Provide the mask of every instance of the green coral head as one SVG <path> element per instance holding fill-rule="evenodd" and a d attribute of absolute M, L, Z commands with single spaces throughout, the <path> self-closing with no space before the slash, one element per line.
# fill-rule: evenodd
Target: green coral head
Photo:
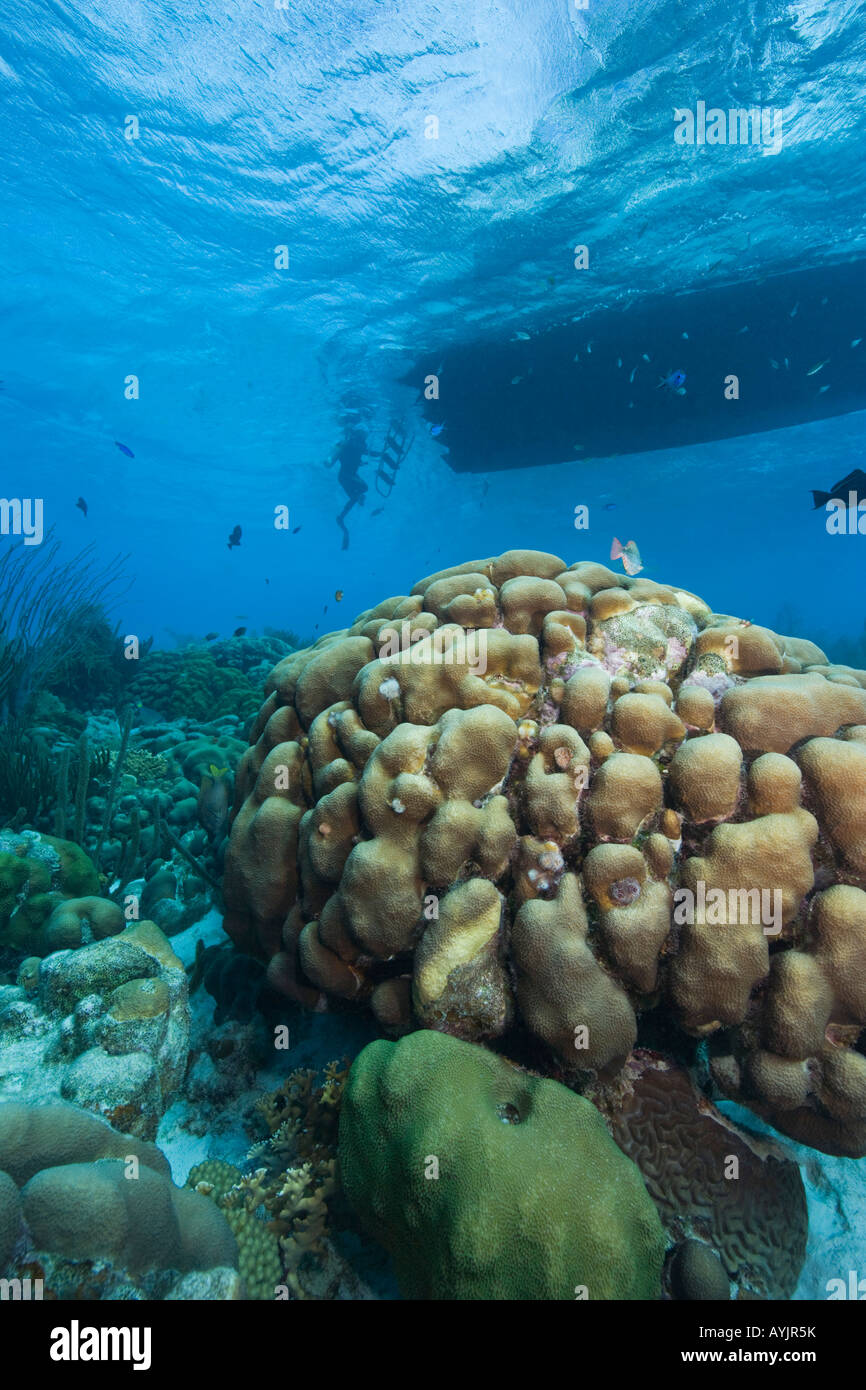
<path fill-rule="evenodd" d="M 636 1165 L 615 1145 L 597 1108 L 556 1081 L 536 1077 L 481 1047 L 432 1030 L 418 1030 L 395 1043 L 379 1040 L 366 1047 L 353 1064 L 346 1085 L 340 1121 L 339 1160 L 344 1192 L 366 1229 L 391 1253 L 404 1296 L 425 1299 L 659 1299 L 666 1240 L 660 1219 Z"/>

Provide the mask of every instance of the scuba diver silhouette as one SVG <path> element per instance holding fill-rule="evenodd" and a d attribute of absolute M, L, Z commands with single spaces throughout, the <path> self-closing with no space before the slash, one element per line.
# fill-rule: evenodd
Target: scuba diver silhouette
<path fill-rule="evenodd" d="M 338 481 L 349 499 L 336 519 L 343 533 L 342 549 L 347 549 L 349 545 L 349 533 L 345 523 L 346 517 L 355 505 L 364 503 L 364 497 L 368 490 L 368 485 L 358 474 L 366 459 L 367 435 L 359 425 L 347 424 L 342 438 L 325 467 L 331 467 L 339 460 Z"/>

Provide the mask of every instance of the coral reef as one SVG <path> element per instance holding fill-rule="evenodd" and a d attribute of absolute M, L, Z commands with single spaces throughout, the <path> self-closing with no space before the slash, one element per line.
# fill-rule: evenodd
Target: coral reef
<path fill-rule="evenodd" d="M 0 1104 L 0 1274 L 7 1278 L 42 1277 L 47 1297 L 61 1298 L 190 1296 L 177 1292 L 179 1276 L 192 1271 L 227 1271 L 238 1266 L 238 1250 L 230 1228 L 216 1207 L 198 1194 L 173 1186 L 167 1162 L 157 1147 L 115 1130 L 101 1119 L 73 1105 Z"/>
<path fill-rule="evenodd" d="M 250 1298 L 272 1300 L 281 1286 L 295 1299 L 334 1297 L 333 1284 L 345 1281 L 349 1273 L 329 1242 L 329 1206 L 337 1197 L 336 1148 L 339 1114 L 347 1072 L 333 1062 L 326 1067 L 322 1083 L 317 1087 L 315 1070 L 296 1069 L 277 1090 L 261 1098 L 256 1107 L 270 1134 L 267 1139 L 254 1145 L 248 1159 L 257 1166 L 249 1173 L 221 1160 L 211 1159 L 191 1169 L 187 1184 L 216 1201 L 235 1234 L 240 1254 L 240 1269 Z"/>
<path fill-rule="evenodd" d="M 167 719 L 186 718 L 201 720 L 232 714 L 245 719 L 256 713 L 261 697 L 261 689 L 268 672 L 290 649 L 288 644 L 275 638 L 246 636 L 226 639 L 207 647 L 191 644 L 179 650 L 153 650 L 142 657 L 128 691 L 134 699 Z"/>
<path fill-rule="evenodd" d="M 33 831 L 26 830 L 17 834 L 8 831 L 0 832 L 0 944 L 28 954 L 45 954 L 69 943 L 64 937 L 65 925 L 59 925 L 58 910 L 73 900 L 93 897 L 99 890 L 99 879 L 94 865 L 77 844 Z M 97 912 L 96 934 L 101 934 L 102 920 Z"/>
<path fill-rule="evenodd" d="M 56 950 L 41 961 L 34 957 L 21 963 L 17 985 L 0 985 L 0 1099 L 9 1100 L 25 1093 L 33 1100 L 63 1099 L 103 1115 L 128 1132 L 152 1140 L 166 1106 L 180 1086 L 186 1068 L 189 1034 L 187 975 L 163 934 L 152 922 L 143 921 L 124 931 L 121 911 L 103 899 L 64 902 L 61 910 L 70 916 L 71 930 L 78 928 L 96 904 L 117 914 L 113 934 L 73 950 Z"/>
<path fill-rule="evenodd" d="M 723 615 L 680 588 L 535 551 L 512 551 L 436 573 L 276 665 L 240 767 L 225 874 L 226 930 L 242 950 L 268 962 L 270 982 L 303 1004 L 367 1005 L 393 1035 L 424 1025 L 470 1040 L 527 1046 L 536 1065 L 576 1086 L 615 1083 L 642 1031 L 663 1025 L 673 1054 L 689 1059 L 697 1040 L 709 1038 L 715 1084 L 786 1133 L 830 1153 L 866 1154 L 866 921 L 865 672 L 831 664 L 816 645 Z"/>
<path fill-rule="evenodd" d="M 393 1043 L 382 1040 L 370 1044 L 352 1064 L 343 1102 L 339 1142 L 340 1173 L 345 1193 L 365 1228 L 392 1253 L 403 1294 L 409 1298 L 460 1299 L 652 1299 L 660 1297 L 665 1235 L 637 1168 L 613 1143 L 596 1108 L 557 1082 L 532 1076 L 486 1050 L 425 1029 Z"/>
<path fill-rule="evenodd" d="M 65 562 L 58 560 L 60 546 L 51 529 L 35 549 L 25 542 L 8 545 L 0 559 L 0 721 L 26 715 L 40 692 L 51 689 L 72 671 L 89 671 L 90 661 L 97 667 L 106 650 L 105 630 L 111 631 L 102 606 L 109 598 L 117 597 L 118 585 L 123 582 L 123 558 L 117 557 L 100 567 L 96 561 L 96 545 L 92 544 Z"/>

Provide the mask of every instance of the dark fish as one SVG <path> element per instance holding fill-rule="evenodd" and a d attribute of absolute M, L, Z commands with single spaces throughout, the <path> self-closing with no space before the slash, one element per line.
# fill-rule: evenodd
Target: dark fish
<path fill-rule="evenodd" d="M 206 634 L 204 640 L 207 642 L 215 640 L 218 636 L 218 632 L 210 632 Z"/>
<path fill-rule="evenodd" d="M 82 511 L 85 517 L 88 515 L 88 506 L 85 499 L 83 497 L 79 497 L 76 502 L 75 506 Z"/>
<path fill-rule="evenodd" d="M 229 534 L 228 547 L 230 549 L 234 546 L 240 546 L 242 531 L 240 525 L 236 525 Z"/>
<path fill-rule="evenodd" d="M 292 533 L 293 535 L 298 534 L 298 533 L 301 529 L 301 525 L 299 525 L 295 528 L 294 528 Z"/>
<path fill-rule="evenodd" d="M 244 625 L 234 630 L 232 635 L 235 637 L 241 637 L 245 635 L 247 631 L 247 629 Z"/>
<path fill-rule="evenodd" d="M 813 509 L 817 509 L 826 505 L 827 501 L 834 500 L 847 501 L 847 493 L 851 491 L 857 492 L 859 497 L 866 497 L 866 473 L 861 469 L 856 469 L 834 485 L 831 493 L 812 489 L 813 503 Z"/>
<path fill-rule="evenodd" d="M 609 503 L 604 504 L 604 510 L 610 510 L 615 509 L 617 503 L 611 502 L 607 502 Z"/>
<path fill-rule="evenodd" d="M 327 613 L 328 609 L 328 605 L 326 603 L 323 608 L 323 615 Z"/>
<path fill-rule="evenodd" d="M 265 583 L 269 585 L 269 578 L 266 577 L 265 579 Z"/>
<path fill-rule="evenodd" d="M 659 387 L 664 387 L 675 392 L 680 392 L 684 386 L 686 379 L 685 371 L 679 370 L 672 371 L 658 383 Z"/>
<path fill-rule="evenodd" d="M 371 516 L 376 516 L 382 513 L 385 507 L 378 507 L 372 511 Z"/>
<path fill-rule="evenodd" d="M 430 433 L 432 437 L 436 438 L 440 436 L 444 429 L 444 424 L 434 424 L 430 426 Z"/>
<path fill-rule="evenodd" d="M 217 776 L 206 774 L 202 777 L 197 803 L 197 811 L 199 822 L 203 826 L 212 843 L 221 838 L 227 823 L 231 799 L 231 784 L 225 773 Z"/>
<path fill-rule="evenodd" d="M 342 600 L 344 591 L 338 588 L 335 592 L 335 600 L 338 602 Z"/>
<path fill-rule="evenodd" d="M 124 444 L 118 441 L 114 441 L 117 448 L 126 456 L 130 458 L 136 457 L 130 448 Z"/>

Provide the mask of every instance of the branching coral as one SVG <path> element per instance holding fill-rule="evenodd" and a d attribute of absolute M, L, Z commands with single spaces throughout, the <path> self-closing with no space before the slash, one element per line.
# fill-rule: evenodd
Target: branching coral
<path fill-rule="evenodd" d="M 277 1090 L 261 1098 L 256 1107 L 269 1131 L 269 1137 L 253 1146 L 248 1157 L 255 1169 L 247 1173 L 213 1159 L 192 1169 L 187 1184 L 218 1202 L 235 1234 L 240 1252 L 240 1269 L 252 1298 L 273 1299 L 278 1284 L 284 1284 L 295 1298 L 309 1298 L 309 1269 L 325 1259 L 330 1206 L 337 1194 L 336 1151 L 340 1107 L 348 1070 L 334 1061 L 326 1066 L 322 1083 L 316 1086 L 316 1071 L 296 1069 Z"/>

